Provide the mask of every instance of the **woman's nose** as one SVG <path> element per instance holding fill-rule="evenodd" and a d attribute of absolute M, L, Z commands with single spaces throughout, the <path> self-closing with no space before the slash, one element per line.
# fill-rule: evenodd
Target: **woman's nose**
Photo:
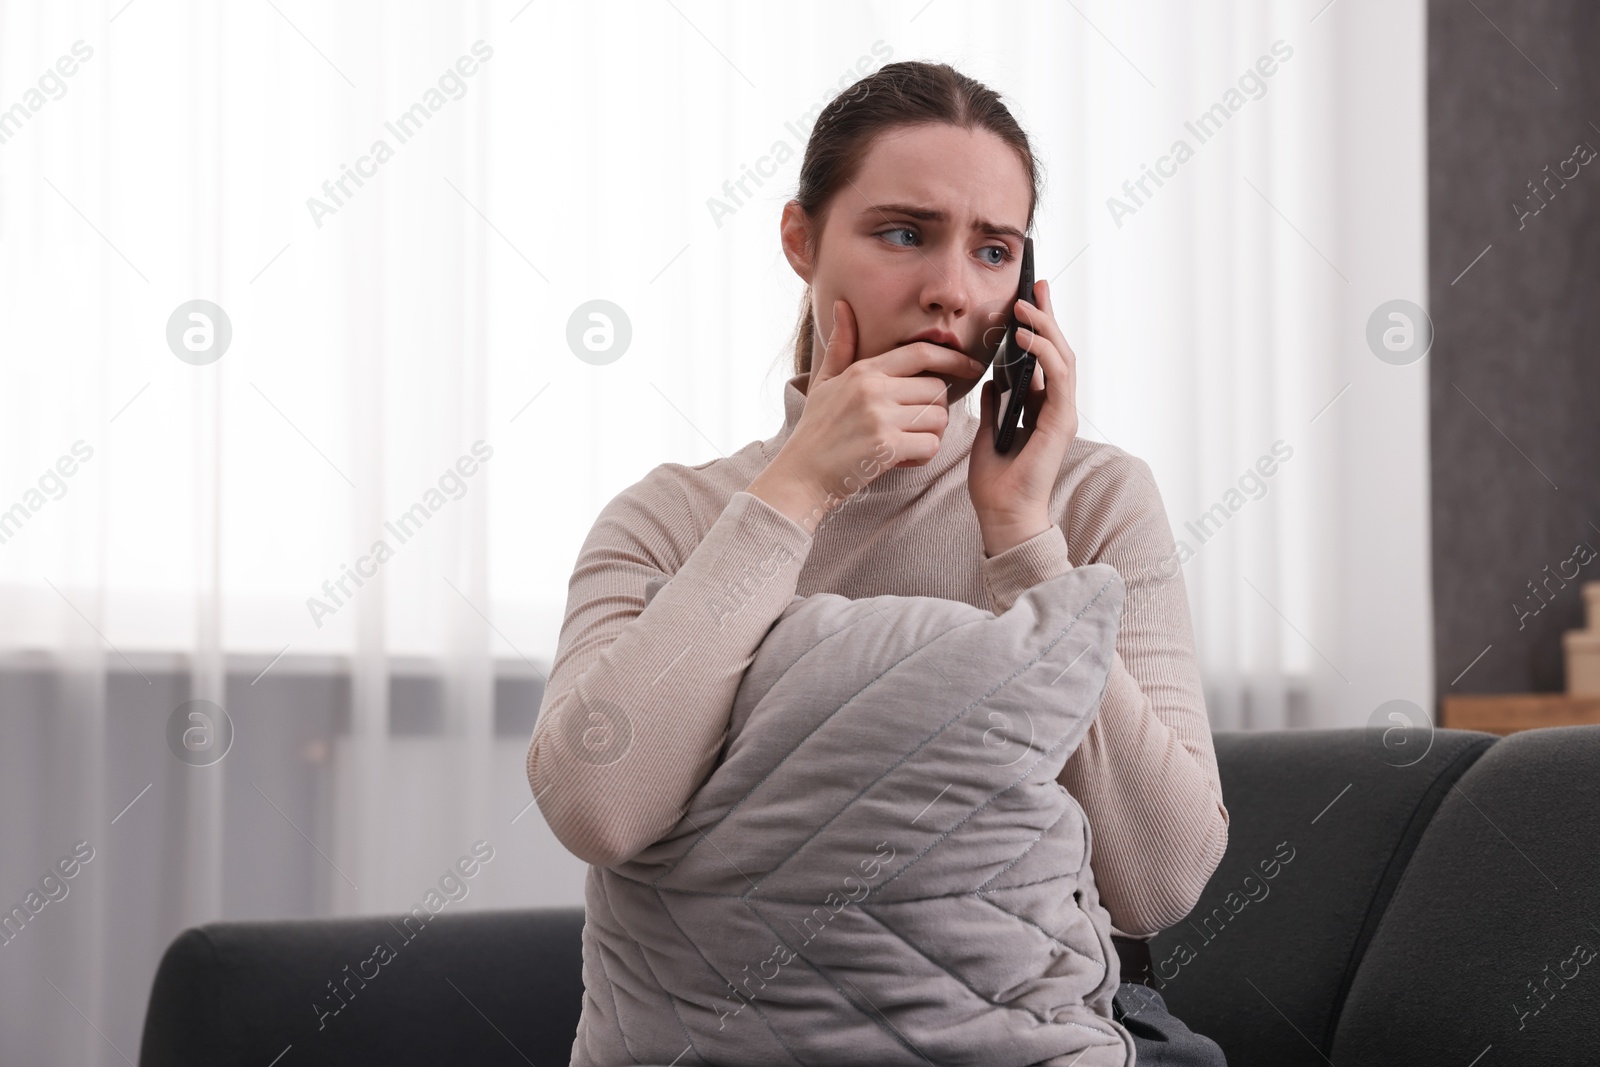
<path fill-rule="evenodd" d="M 970 282 L 966 275 L 966 266 L 958 250 L 942 251 L 936 249 L 926 252 L 925 275 L 922 302 L 925 310 L 938 310 L 954 315 L 963 315 L 970 309 Z"/>

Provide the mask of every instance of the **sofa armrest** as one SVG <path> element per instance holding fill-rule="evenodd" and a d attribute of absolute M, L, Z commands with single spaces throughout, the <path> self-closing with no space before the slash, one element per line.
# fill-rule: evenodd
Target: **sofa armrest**
<path fill-rule="evenodd" d="M 183 931 L 167 948 L 154 980 L 141 1043 L 140 1067 L 193 1067 L 223 1063 L 272 1064 L 289 1049 L 283 1065 L 374 1063 L 395 1065 L 568 1063 L 582 1005 L 582 908 L 482 911 L 422 917 L 425 913 L 331 919 L 212 923 Z"/>

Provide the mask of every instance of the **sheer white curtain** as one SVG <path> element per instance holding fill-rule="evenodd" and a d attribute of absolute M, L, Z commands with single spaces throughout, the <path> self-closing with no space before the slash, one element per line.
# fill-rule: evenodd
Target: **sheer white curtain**
<path fill-rule="evenodd" d="M 1216 726 L 1354 725 L 1395 695 L 1429 706 L 1424 369 L 1381 364 L 1363 342 L 1368 313 L 1388 298 L 1424 299 L 1422 3 L 1138 5 L 838 3 L 783 10 L 715 3 L 379 5 L 0 2 L 0 798 L 0 905 L 15 916 L 0 949 L 0 1061 L 106 1064 L 135 1059 L 149 983 L 162 949 L 183 927 L 213 920 L 405 910 L 439 887 L 441 873 L 481 839 L 496 856 L 448 908 L 578 903 L 582 873 L 530 807 L 522 759 L 577 549 L 600 506 L 659 462 L 702 463 L 776 430 L 799 284 L 779 252 L 776 224 L 816 112 L 841 85 L 893 59 L 944 59 L 1002 91 L 1035 138 L 1049 177 L 1037 224 L 1040 260 L 1079 356 L 1083 430 L 1149 461 L 1177 535 L 1198 550 L 1183 563 Z M 608 300 L 619 356 L 606 363 L 575 343 L 592 300 Z M 1240 477 L 1281 440 L 1292 448 L 1258 500 L 1238 495 Z M 1234 110 L 1225 95 L 1280 40 L 1293 52 Z M 1221 101 L 1229 114 L 1203 143 L 1184 126 Z M 1226 516 L 1202 545 L 1185 525 L 1220 502 Z M 1147 164 L 1173 173 L 1130 201 Z M 1185 138 L 1193 158 L 1159 164 Z"/>
<path fill-rule="evenodd" d="M 1062 239 L 1080 258 L 1059 277 L 1077 323 L 1084 415 L 1092 433 L 1144 458 L 1154 470 L 1182 556 L 1213 727 L 1362 726 L 1376 706 L 1398 697 L 1432 707 L 1426 358 L 1399 367 L 1376 357 L 1366 341 L 1368 319 L 1379 305 L 1398 298 L 1426 304 L 1424 4 L 1312 3 L 1087 7 L 1064 66 L 1078 75 L 1062 93 L 1072 112 L 1034 124 L 1063 134 L 1050 158 L 1072 174 L 1050 205 L 1069 212 Z"/>

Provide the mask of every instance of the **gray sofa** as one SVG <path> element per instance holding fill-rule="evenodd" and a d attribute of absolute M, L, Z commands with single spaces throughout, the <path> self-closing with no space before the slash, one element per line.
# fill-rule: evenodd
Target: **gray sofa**
<path fill-rule="evenodd" d="M 1233 1067 L 1337 1064 L 1484 1067 L 1594 1063 L 1600 1026 L 1600 739 L 1600 725 L 1531 731 L 1505 737 L 1445 729 L 1386 747 L 1372 730 L 1219 732 L 1214 740 L 1231 821 L 1229 850 L 1190 917 L 1152 941 L 1155 980 L 1173 1013 L 1220 1043 Z M 336 1013 L 328 984 L 353 972 L 380 940 L 396 941 L 401 917 L 210 924 L 184 931 L 169 947 L 155 976 L 141 1047 L 140 1067 L 341 1064 L 567 1064 L 581 1006 L 581 908 L 441 914 L 420 932 Z"/>

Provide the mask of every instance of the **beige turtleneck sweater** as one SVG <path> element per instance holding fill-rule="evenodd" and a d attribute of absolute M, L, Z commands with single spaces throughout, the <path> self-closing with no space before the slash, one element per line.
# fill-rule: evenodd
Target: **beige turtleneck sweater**
<path fill-rule="evenodd" d="M 887 594 L 944 597 L 1002 614 L 1025 589 L 1083 563 L 1109 563 L 1123 576 L 1127 592 L 1115 655 L 1097 718 L 1057 779 L 1083 806 L 1092 832 L 1091 868 L 1116 934 L 1147 938 L 1188 915 L 1225 851 L 1228 826 L 1204 704 L 1186 592 L 1161 498 L 1147 464 L 1110 444 L 1075 439 L 1049 499 L 1052 528 L 991 558 L 985 556 L 977 516 L 967 489 L 967 461 L 979 423 L 966 397 L 954 404 L 938 455 L 924 466 L 888 469 L 829 516 L 811 534 L 746 488 L 777 454 L 804 410 L 806 374 L 784 385 L 785 423 L 775 436 L 699 466 L 662 463 L 603 507 L 576 560 L 559 642 L 526 759 L 529 783 L 552 832 L 575 856 L 605 866 L 633 856 L 675 824 L 719 755 L 735 692 L 765 633 L 795 596 L 828 591 L 856 599 Z"/>

